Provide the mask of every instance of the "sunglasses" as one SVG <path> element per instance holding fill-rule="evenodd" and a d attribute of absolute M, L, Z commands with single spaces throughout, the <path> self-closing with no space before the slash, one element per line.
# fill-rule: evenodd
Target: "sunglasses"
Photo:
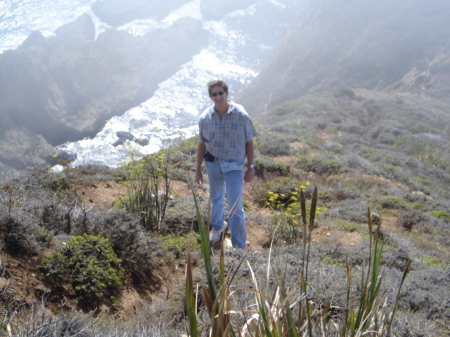
<path fill-rule="evenodd" d="M 211 92 L 211 96 L 216 97 L 217 95 L 221 96 L 224 95 L 224 91 L 218 91 L 220 92 L 212 93 Z"/>

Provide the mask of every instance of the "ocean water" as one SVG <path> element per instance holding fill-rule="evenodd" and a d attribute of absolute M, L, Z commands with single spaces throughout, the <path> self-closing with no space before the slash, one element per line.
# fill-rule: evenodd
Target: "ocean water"
<path fill-rule="evenodd" d="M 74 20 L 79 16 L 85 13 L 90 13 L 100 30 L 102 25 L 91 11 L 91 5 L 96 0 L 0 0 L 0 53 L 9 49 L 15 49 L 22 44 L 25 39 L 35 30 L 40 30 L 44 36 L 51 36 L 58 28 L 67 23 Z"/>
<path fill-rule="evenodd" d="M 145 102 L 127 111 L 123 115 L 112 118 L 94 138 L 62 144 L 59 148 L 68 152 L 77 154 L 77 158 L 73 164 L 78 165 L 90 163 L 101 164 L 115 167 L 128 160 L 130 153 L 137 154 L 151 154 L 166 146 L 195 135 L 198 129 L 197 124 L 198 116 L 210 102 L 206 88 L 206 83 L 212 79 L 223 78 L 230 82 L 234 83 L 234 88 L 230 86 L 231 93 L 237 91 L 239 87 L 254 78 L 257 74 L 257 70 L 243 64 L 231 47 L 243 42 L 240 38 L 240 34 L 221 22 L 203 22 L 204 26 L 211 34 L 210 44 L 191 60 L 182 66 L 180 70 L 167 80 L 160 83 L 154 95 Z M 156 27 L 166 27 L 178 18 L 188 16 L 201 20 L 200 5 L 200 0 L 195 0 L 179 9 L 160 22 L 153 20 L 139 20 L 136 25 L 132 23 L 120 28 L 136 34 L 143 34 Z M 129 132 L 138 140 L 144 139 L 148 141 L 148 145 L 142 146 L 137 142 L 129 140 L 118 146 L 113 145 L 118 140 L 117 132 Z"/>
<path fill-rule="evenodd" d="M 190 17 L 202 21 L 204 28 L 210 32 L 210 44 L 183 66 L 180 70 L 167 80 L 160 83 L 154 95 L 143 103 L 106 122 L 103 128 L 95 137 L 62 144 L 57 148 L 77 155 L 74 165 L 93 163 L 116 167 L 127 161 L 131 151 L 140 154 L 150 154 L 181 139 L 193 136 L 197 133 L 197 120 L 201 112 L 210 103 L 205 84 L 212 79 L 223 78 L 230 84 L 230 99 L 244 85 L 257 76 L 263 57 L 271 47 L 271 42 L 264 41 L 264 35 L 255 29 L 258 39 L 240 23 L 251 20 L 258 10 L 278 12 L 277 18 L 283 26 L 283 21 L 279 16 L 280 9 L 289 11 L 282 2 L 271 0 L 260 0 L 248 8 L 230 13 L 221 21 L 204 21 L 200 9 L 200 0 L 194 0 L 175 10 L 162 20 L 152 18 L 134 21 L 118 28 L 136 35 L 143 35 L 154 29 L 168 27 L 179 18 Z M 17 48 L 32 31 L 39 29 L 46 36 L 52 35 L 59 27 L 85 13 L 89 14 L 94 20 L 98 34 L 109 27 L 95 16 L 91 10 L 91 5 L 95 0 L 40 0 L 14 1 L 0 1 L 0 51 Z M 119 139 L 117 132 L 126 132 L 134 136 L 134 140 L 126 140 L 120 145 L 115 145 Z M 240 50 L 252 45 L 255 51 L 250 58 L 242 56 Z M 148 140 L 148 145 L 140 145 L 142 139 Z M 63 169 L 56 165 L 55 170 Z"/>

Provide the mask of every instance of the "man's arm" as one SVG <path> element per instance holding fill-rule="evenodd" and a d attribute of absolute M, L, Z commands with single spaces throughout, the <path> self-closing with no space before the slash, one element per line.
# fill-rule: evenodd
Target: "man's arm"
<path fill-rule="evenodd" d="M 251 165 L 254 164 L 254 146 L 253 141 L 248 141 L 246 144 L 246 149 L 247 165 Z M 254 168 L 247 167 L 247 169 L 244 176 L 244 182 L 250 182 L 253 180 L 254 174 Z"/>
<path fill-rule="evenodd" d="M 196 171 L 195 181 L 202 186 L 203 182 L 202 165 L 204 157 L 206 150 L 206 144 L 200 141 L 198 142 L 197 151 Z"/>

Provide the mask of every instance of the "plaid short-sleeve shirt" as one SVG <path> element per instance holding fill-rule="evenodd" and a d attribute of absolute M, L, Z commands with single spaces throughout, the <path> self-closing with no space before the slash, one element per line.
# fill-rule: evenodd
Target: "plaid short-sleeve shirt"
<path fill-rule="evenodd" d="M 241 105 L 232 102 L 227 113 L 221 118 L 213 106 L 206 109 L 202 114 L 199 120 L 199 128 L 200 140 L 205 143 L 207 151 L 211 153 L 219 162 L 223 172 L 238 170 L 243 170 L 245 164 L 246 150 L 246 143 L 253 140 L 253 137 L 257 135 L 257 132 L 250 117 Z"/>

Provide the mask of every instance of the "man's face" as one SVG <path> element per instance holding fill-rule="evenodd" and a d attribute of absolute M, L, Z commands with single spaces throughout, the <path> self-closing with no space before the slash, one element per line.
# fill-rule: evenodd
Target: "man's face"
<path fill-rule="evenodd" d="M 210 99 L 215 103 L 216 107 L 220 107 L 226 105 L 227 103 L 228 97 L 228 93 L 225 92 L 221 86 L 216 86 L 211 89 Z"/>

